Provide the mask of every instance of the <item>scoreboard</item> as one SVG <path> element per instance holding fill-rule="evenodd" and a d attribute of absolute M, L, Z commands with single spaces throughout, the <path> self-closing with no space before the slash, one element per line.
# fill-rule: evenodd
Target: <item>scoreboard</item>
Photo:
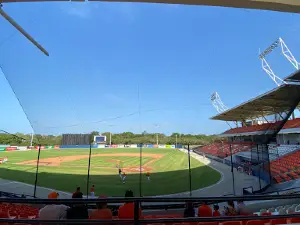
<path fill-rule="evenodd" d="M 103 136 L 98 135 L 94 136 L 94 143 L 98 144 L 105 143 L 106 143 L 106 136 Z"/>

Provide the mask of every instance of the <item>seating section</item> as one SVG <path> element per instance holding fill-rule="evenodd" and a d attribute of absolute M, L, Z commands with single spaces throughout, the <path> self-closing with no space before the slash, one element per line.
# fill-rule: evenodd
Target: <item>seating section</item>
<path fill-rule="evenodd" d="M 0 205 L 0 218 L 10 218 L 15 219 L 13 218 L 23 219 L 27 218 L 32 219 L 38 217 L 39 209 L 31 206 L 26 205 L 14 204 L 7 204 L 3 203 L 1 204 Z"/>
<path fill-rule="evenodd" d="M 229 134 L 244 133 L 257 132 L 261 131 L 274 130 L 281 122 L 282 121 L 277 121 L 279 122 L 260 124 L 262 125 L 256 125 L 240 127 L 231 129 L 224 132 L 224 134 Z M 284 129 L 299 128 L 300 126 L 300 118 L 295 118 L 297 119 L 289 120 L 287 121 L 283 128 Z"/>
<path fill-rule="evenodd" d="M 226 157 L 231 155 L 230 148 L 230 144 L 226 142 L 216 142 L 214 143 L 200 148 L 198 151 L 218 157 L 222 158 L 226 158 Z M 248 151 L 252 148 L 253 144 L 254 143 L 246 142 L 241 142 L 237 143 L 233 143 L 232 145 L 232 149 L 231 150 L 233 154 L 240 152 Z"/>
<path fill-rule="evenodd" d="M 271 173 L 277 183 L 279 183 L 296 179 L 300 179 L 300 152 L 299 150 L 290 154 L 284 155 L 284 156 L 273 161 L 270 164 Z"/>
<path fill-rule="evenodd" d="M 261 216 L 266 215 L 266 213 L 269 213 L 269 215 L 280 215 L 295 214 L 300 213 L 300 204 L 294 204 L 292 205 L 287 205 L 279 206 L 275 208 L 274 207 L 267 209 L 262 209 L 258 212 L 255 213 L 256 215 Z"/>

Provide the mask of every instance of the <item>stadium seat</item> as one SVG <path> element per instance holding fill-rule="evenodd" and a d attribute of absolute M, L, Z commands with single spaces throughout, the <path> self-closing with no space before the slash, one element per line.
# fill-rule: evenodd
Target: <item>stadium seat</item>
<path fill-rule="evenodd" d="M 220 223 L 216 222 L 199 222 L 198 225 L 217 225 Z"/>
<path fill-rule="evenodd" d="M 285 218 L 280 218 L 282 219 L 271 219 L 270 223 L 271 225 L 286 224 L 287 222 Z"/>
<path fill-rule="evenodd" d="M 246 222 L 246 225 L 263 225 L 267 222 L 269 221 L 261 220 L 250 220 Z"/>
<path fill-rule="evenodd" d="M 290 218 L 288 219 L 289 223 L 300 223 L 300 217 L 293 217 L 295 218 Z"/>
<path fill-rule="evenodd" d="M 225 221 L 227 222 L 223 222 L 222 225 L 243 225 L 242 221 Z"/>

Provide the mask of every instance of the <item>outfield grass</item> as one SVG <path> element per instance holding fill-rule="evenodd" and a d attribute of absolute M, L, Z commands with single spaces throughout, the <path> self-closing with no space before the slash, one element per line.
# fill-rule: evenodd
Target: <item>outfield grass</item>
<path fill-rule="evenodd" d="M 126 189 L 132 189 L 138 197 L 140 190 L 140 179 L 141 181 L 141 192 L 143 196 L 170 194 L 175 193 L 184 192 L 189 190 L 189 182 L 188 159 L 186 154 L 174 149 L 143 149 L 143 154 L 158 154 L 162 157 L 155 160 L 151 157 L 147 156 L 142 157 L 142 164 L 152 168 L 151 175 L 151 181 L 148 182 L 144 172 L 140 175 L 138 171 L 134 172 L 129 172 L 125 184 L 122 184 L 116 166 L 116 160 L 122 161 L 121 166 L 125 168 L 134 166 L 139 168 L 140 162 L 140 157 L 118 156 L 118 154 L 125 153 L 139 153 L 139 149 L 93 149 L 92 154 L 90 174 L 90 185 L 95 184 L 96 194 L 104 194 L 108 196 L 123 196 Z M 60 166 L 40 166 L 38 177 L 38 185 L 64 191 L 73 192 L 76 186 L 81 186 L 83 192 L 86 193 L 87 176 L 88 168 L 88 159 L 80 159 L 75 161 L 61 162 Z M 24 161 L 37 159 L 37 150 L 30 151 L 0 152 L 0 157 L 8 156 L 9 162 L 0 165 L 0 176 L 1 178 L 34 184 L 35 178 L 36 166 L 32 165 L 22 165 L 16 164 Z M 218 172 L 207 166 L 195 159 L 191 158 L 192 189 L 194 190 L 208 186 L 218 182 L 221 176 Z M 39 158 L 44 159 L 54 157 L 58 157 L 82 155 L 88 155 L 88 149 L 69 149 L 67 150 L 42 150 Z M 94 156 L 97 154 L 116 154 L 112 156 Z"/>

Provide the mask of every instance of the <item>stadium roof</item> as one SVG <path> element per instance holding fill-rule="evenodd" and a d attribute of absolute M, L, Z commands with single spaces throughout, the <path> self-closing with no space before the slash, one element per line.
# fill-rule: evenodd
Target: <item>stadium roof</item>
<path fill-rule="evenodd" d="M 161 3 L 180 4 L 197 5 L 220 6 L 238 8 L 259 9 L 276 11 L 300 13 L 300 0 L 105 0 L 108 2 L 142 2 Z M 66 0 L 0 0 L 0 3 L 15 2 L 31 2 L 44 1 L 48 2 L 53 1 L 53 2 L 62 1 L 68 1 Z M 74 1 L 81 2 L 85 2 L 85 0 L 71 0 Z M 101 1 L 99 0 L 89 0 L 92 1 Z"/>
<path fill-rule="evenodd" d="M 295 99 L 299 98 L 300 94 L 300 86 L 295 84 L 285 84 L 257 97 L 246 102 L 231 109 L 225 111 L 211 118 L 211 119 L 215 120 L 232 121 L 240 121 L 257 118 L 287 111 L 294 105 Z"/>
<path fill-rule="evenodd" d="M 285 78 L 284 77 L 284 81 L 295 82 L 300 82 L 300 70 L 297 70 L 297 71 Z"/>

